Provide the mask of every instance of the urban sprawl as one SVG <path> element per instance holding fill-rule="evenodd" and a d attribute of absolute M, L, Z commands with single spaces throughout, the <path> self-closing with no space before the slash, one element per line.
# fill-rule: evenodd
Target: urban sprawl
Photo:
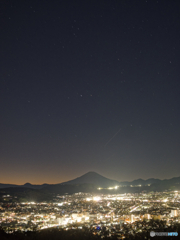
<path fill-rule="evenodd" d="M 106 232 L 109 237 L 115 234 L 121 238 L 122 240 L 124 232 L 131 234 L 136 234 L 143 231 L 143 229 L 152 229 L 151 224 L 152 220 L 157 220 L 164 221 L 165 226 L 173 226 L 173 224 L 180 223 L 180 192 L 176 191 L 166 192 L 147 192 L 131 194 L 108 194 L 104 195 L 100 193 L 97 195 L 86 193 L 76 193 L 72 195 L 66 194 L 62 196 L 58 195 L 54 197 L 53 202 L 49 203 L 43 202 L 39 203 L 31 202 L 24 202 L 7 201 L 12 198 L 10 195 L 4 195 L 3 200 L 0 204 L 0 226 L 8 233 L 19 230 L 24 231 L 35 231 L 50 228 L 61 228 L 66 230 L 71 229 L 81 229 L 85 227 L 89 228 L 94 234 L 98 234 L 103 238 Z M 159 228 L 156 225 L 154 229 Z"/>

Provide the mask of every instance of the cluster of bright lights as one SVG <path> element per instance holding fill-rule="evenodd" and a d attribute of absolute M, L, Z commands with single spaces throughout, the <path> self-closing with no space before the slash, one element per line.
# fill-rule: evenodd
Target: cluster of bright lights
<path fill-rule="evenodd" d="M 104 188 L 100 188 L 99 186 L 98 190 L 105 189 L 113 190 L 114 189 L 118 189 L 120 187 L 118 186 L 113 186 L 115 187 Z"/>
<path fill-rule="evenodd" d="M 86 201 L 93 201 L 91 200 L 95 201 L 99 201 L 102 200 L 101 197 L 97 196 L 92 197 L 94 198 L 86 198 Z"/>
<path fill-rule="evenodd" d="M 33 202 L 23 202 L 20 204 L 27 205 L 35 205 L 37 203 Z"/>
<path fill-rule="evenodd" d="M 114 186 L 116 187 L 110 187 L 108 188 L 109 190 L 118 189 L 119 186 Z"/>

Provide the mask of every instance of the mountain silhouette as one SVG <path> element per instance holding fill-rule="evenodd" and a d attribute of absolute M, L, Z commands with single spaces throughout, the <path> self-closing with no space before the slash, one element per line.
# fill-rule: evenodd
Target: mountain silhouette
<path fill-rule="evenodd" d="M 99 187 L 112 187 L 120 184 L 118 183 L 120 182 L 113 180 L 109 179 L 95 172 L 89 172 L 79 177 L 69 181 L 62 183 L 63 185 L 72 184 L 70 185 L 77 184 L 94 184 L 98 186 Z"/>

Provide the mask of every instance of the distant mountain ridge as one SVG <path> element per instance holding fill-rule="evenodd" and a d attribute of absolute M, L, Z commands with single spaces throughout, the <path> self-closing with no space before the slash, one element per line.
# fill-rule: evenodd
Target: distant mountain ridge
<path fill-rule="evenodd" d="M 134 180 L 131 182 L 125 181 L 127 182 L 120 182 L 120 185 L 125 185 L 127 186 L 134 185 L 132 186 L 136 185 L 140 185 L 144 186 L 150 184 L 158 183 L 164 180 L 157 179 L 151 178 L 146 180 L 140 179 Z"/>
<path fill-rule="evenodd" d="M 26 183 L 23 185 L 7 184 L 0 183 L 0 189 L 7 188 L 20 188 L 18 187 L 26 188 L 37 189 L 41 189 L 47 186 L 48 185 L 50 184 L 35 185 L 28 183 Z"/>
<path fill-rule="evenodd" d="M 104 188 L 116 186 L 116 185 L 121 186 L 140 186 L 157 185 L 167 185 L 167 186 L 176 184 L 180 184 L 180 177 L 176 177 L 169 179 L 165 179 L 163 180 L 151 178 L 146 180 L 141 179 L 137 179 L 130 182 L 126 181 L 122 182 L 119 182 L 115 180 L 109 179 L 95 172 L 88 172 L 88 173 L 69 181 L 57 184 L 50 184 L 34 185 L 30 183 L 25 183 L 24 185 L 6 184 L 0 183 L 0 189 L 7 188 L 15 188 L 20 187 L 24 188 L 37 189 L 44 189 L 48 187 L 49 190 L 50 186 L 52 188 L 56 186 L 63 185 L 75 185 L 88 184 L 92 184 L 95 186 Z"/>

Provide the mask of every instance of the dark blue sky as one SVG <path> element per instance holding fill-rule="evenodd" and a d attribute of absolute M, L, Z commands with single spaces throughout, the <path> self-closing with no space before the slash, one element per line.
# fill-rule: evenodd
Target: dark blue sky
<path fill-rule="evenodd" d="M 0 135 L 0 182 L 21 183 L 29 182 L 34 183 L 57 183 L 77 177 L 89 171 L 95 171 L 109 178 L 121 181 L 155 177 L 163 179 L 179 176 L 180 162 L 180 69 L 179 65 L 180 61 L 180 28 L 179 1 L 171 0 L 139 0 L 67 1 L 15 1 L 9 0 L 1 3 L 0 74 L 0 96 L 1 100 Z"/>

